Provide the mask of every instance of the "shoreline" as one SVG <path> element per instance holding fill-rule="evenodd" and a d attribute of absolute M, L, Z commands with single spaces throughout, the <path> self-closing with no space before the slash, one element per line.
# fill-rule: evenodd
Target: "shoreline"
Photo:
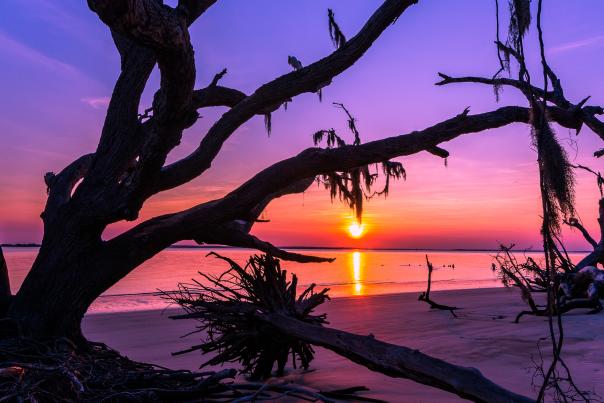
<path fill-rule="evenodd" d="M 416 292 L 378 295 L 339 297 L 327 302 L 318 312 L 328 314 L 329 326 L 359 334 L 372 334 L 380 340 L 413 348 L 459 365 L 474 367 L 495 382 L 517 393 L 533 396 L 531 380 L 534 365 L 532 359 L 539 356 L 537 341 L 548 334 L 546 318 L 524 317 L 519 325 L 512 323 L 515 316 L 524 306 L 517 291 L 503 288 L 486 288 L 457 291 L 433 291 L 432 296 L 437 302 L 459 306 L 458 318 L 453 318 L 448 312 L 430 310 L 426 304 L 418 301 Z M 195 328 L 196 322 L 191 320 L 170 321 L 168 315 L 178 311 L 174 309 L 109 313 L 94 313 L 86 315 L 84 322 L 84 334 L 92 340 L 104 342 L 132 359 L 173 368 L 196 370 L 203 359 L 199 353 L 193 353 L 172 357 L 170 353 L 187 348 L 198 343 L 200 335 L 181 337 Z M 460 401 L 456 396 L 403 379 L 389 378 L 346 360 L 327 350 L 316 348 L 317 354 L 309 372 L 290 370 L 285 379 L 318 389 L 334 389 L 360 385 L 365 385 L 371 389 L 365 396 L 392 401 L 417 402 L 437 401 L 441 402 Z M 584 315 L 577 312 L 565 316 L 565 340 L 564 357 L 580 387 L 589 390 L 593 388 L 602 396 L 600 351 L 604 348 L 604 334 L 598 330 L 604 326 L 604 317 L 600 315 Z M 542 347 L 545 362 L 550 351 L 545 343 Z"/>
<path fill-rule="evenodd" d="M 465 252 L 501 252 L 501 249 L 489 248 L 396 248 L 357 247 L 337 246 L 330 247 L 320 246 L 285 246 L 275 245 L 279 248 L 287 250 L 309 250 L 342 251 L 358 250 L 358 251 L 407 252 Z M 214 249 L 227 250 L 250 250 L 259 253 L 257 249 L 252 248 L 236 247 L 220 245 L 171 245 L 165 249 L 195 249 L 210 250 Z M 0 244 L 1 248 L 20 248 L 27 249 L 40 248 L 41 244 L 33 243 L 25 243 L 21 244 Z M 514 253 L 543 253 L 542 249 L 523 248 L 509 250 Z M 568 253 L 590 253 L 590 250 L 567 250 Z"/>

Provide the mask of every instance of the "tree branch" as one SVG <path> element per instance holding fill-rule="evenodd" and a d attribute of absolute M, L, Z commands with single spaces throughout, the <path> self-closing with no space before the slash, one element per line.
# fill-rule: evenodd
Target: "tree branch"
<path fill-rule="evenodd" d="M 280 194 L 301 180 L 309 181 L 317 175 L 326 172 L 341 171 L 406 155 L 414 154 L 424 150 L 432 150 L 440 143 L 451 140 L 463 134 L 476 132 L 499 127 L 516 122 L 529 123 L 529 109 L 521 107 L 507 106 L 494 111 L 475 115 L 461 114 L 453 118 L 423 130 L 358 145 L 330 149 L 310 148 L 293 157 L 277 163 L 260 172 L 247 182 L 221 199 L 201 204 L 181 212 L 157 217 L 140 224 L 113 239 L 106 246 L 117 251 L 122 262 L 133 267 L 168 246 L 180 240 L 193 239 L 200 234 L 209 232 L 225 223 L 235 220 L 250 221 L 251 212 L 273 195 Z M 560 113 L 564 116 L 564 112 L 555 107 L 553 117 Z"/>
<path fill-rule="evenodd" d="M 590 235 L 586 228 L 575 218 L 572 218 L 564 222 L 570 226 L 578 229 L 586 240 L 588 242 L 595 248 L 597 247 L 597 243 L 594 238 Z"/>
<path fill-rule="evenodd" d="M 150 190 L 151 194 L 178 186 L 191 180 L 207 170 L 220 150 L 222 145 L 239 126 L 255 115 L 263 111 L 274 107 L 295 96 L 305 92 L 314 92 L 320 86 L 345 70 L 357 61 L 389 25 L 393 23 L 410 5 L 414 4 L 419 0 L 386 0 L 367 22 L 357 35 L 352 38 L 330 55 L 312 64 L 284 75 L 258 88 L 253 94 L 237 104 L 212 126 L 198 148 L 187 157 L 164 168 L 154 187 Z"/>
<path fill-rule="evenodd" d="M 306 189 L 314 177 L 325 172 L 343 171 L 357 167 L 427 150 L 432 150 L 441 143 L 451 140 L 461 135 L 495 128 L 516 122 L 529 123 L 529 109 L 524 107 L 508 106 L 486 113 L 470 115 L 465 112 L 453 118 L 423 130 L 358 145 L 330 149 L 310 148 L 293 157 L 274 164 L 259 173 L 223 198 L 200 204 L 184 211 L 156 217 L 148 220 L 104 243 L 98 256 L 100 267 L 109 267 L 113 269 L 97 271 L 94 281 L 102 292 L 143 262 L 178 241 L 198 239 L 227 223 L 238 220 L 252 223 L 265 206 L 266 201 L 287 193 L 293 188 Z M 568 118 L 568 111 L 553 107 L 548 109 L 552 118 L 563 117 L 562 121 Z"/>
<path fill-rule="evenodd" d="M 45 221 L 54 215 L 58 208 L 65 204 L 70 200 L 72 191 L 77 182 L 83 178 L 89 170 L 95 155 L 91 153 L 82 156 L 70 164 L 57 175 L 51 172 L 47 173 L 44 178 L 48 189 L 48 197 L 45 209 L 42 215 Z"/>
<path fill-rule="evenodd" d="M 224 106 L 232 108 L 234 107 L 248 97 L 246 94 L 236 89 L 215 85 L 209 85 L 208 87 L 194 91 L 192 98 L 192 109 L 198 109 L 217 106 Z M 264 115 L 273 112 L 279 108 L 281 104 L 276 104 L 274 105 L 270 105 L 263 109 L 258 111 L 257 115 Z"/>
<path fill-rule="evenodd" d="M 489 78 L 474 76 L 452 77 L 440 72 L 437 74 L 443 79 L 434 85 L 441 86 L 454 83 L 478 83 L 497 86 L 510 86 L 518 89 L 524 94 L 533 93 L 543 99 L 544 92 L 542 89 L 531 85 L 523 81 L 503 77 L 497 78 Z M 553 101 L 553 92 L 547 92 L 547 99 Z M 556 105 L 562 107 L 562 106 L 556 103 Z"/>
<path fill-rule="evenodd" d="M 599 200 L 599 211 L 598 222 L 600 230 L 600 240 L 594 247 L 594 251 L 589 254 L 580 261 L 575 267 L 575 271 L 578 271 L 583 268 L 587 266 L 595 266 L 599 263 L 604 264 L 604 198 Z"/>
<path fill-rule="evenodd" d="M 108 113 L 106 126 L 115 126 L 120 135 L 107 136 L 109 141 L 101 141 L 99 148 L 106 152 L 101 153 L 104 164 L 94 164 L 95 171 L 100 173 L 87 189 L 96 194 L 102 193 L 105 197 L 93 197 L 102 201 L 108 211 L 105 215 L 108 222 L 136 218 L 144 200 L 140 190 L 147 187 L 165 162 L 166 156 L 180 141 L 183 129 L 194 123 L 198 116 L 196 111 L 191 109 L 195 71 L 194 57 L 188 31 L 188 24 L 210 5 L 187 1 L 182 3 L 177 11 L 154 0 L 127 0 L 116 2 L 105 0 L 89 0 L 89 5 L 111 29 L 139 45 L 150 48 L 154 57 L 148 57 L 150 69 L 154 66 L 156 56 L 161 76 L 160 88 L 155 94 L 153 104 L 153 117 L 140 126 L 136 110 L 150 70 L 145 71 L 144 78 L 139 80 L 140 86 L 134 94 L 135 101 L 116 102 L 118 112 L 130 104 L 126 119 L 129 123 L 126 134 L 121 128 L 120 119 L 116 119 Z M 133 95 L 127 91 L 128 97 Z"/>
<path fill-rule="evenodd" d="M 269 254 L 280 259 L 302 263 L 310 263 L 333 262 L 335 258 L 327 258 L 290 252 L 279 248 L 248 233 L 242 228 L 245 224 L 236 221 L 214 229 L 207 235 L 201 239 L 195 239 L 196 242 L 203 243 L 216 244 L 255 249 Z"/>
<path fill-rule="evenodd" d="M 604 108 L 597 106 L 583 106 L 589 97 L 586 98 L 576 105 L 567 100 L 564 96 L 560 81 L 550 68 L 547 66 L 548 75 L 554 86 L 554 91 L 550 91 L 546 93 L 540 88 L 531 85 L 524 81 L 506 78 L 488 78 L 472 76 L 458 77 L 452 77 L 442 73 L 437 74 L 443 79 L 435 84 L 439 86 L 455 83 L 479 83 L 497 86 L 510 86 L 518 89 L 524 94 L 529 96 L 533 94 L 543 99 L 545 94 L 547 100 L 562 109 L 566 110 L 568 113 L 567 119 L 574 121 L 573 126 L 566 123 L 561 125 L 580 131 L 581 127 L 585 124 L 597 135 L 604 140 L 604 123 L 595 116 L 604 114 Z M 597 158 L 604 154 L 604 150 L 593 153 Z"/>
<path fill-rule="evenodd" d="M 186 16 L 187 22 L 189 25 L 192 23 L 210 7 L 218 1 L 216 0 L 179 0 L 177 10 L 184 12 Z"/>

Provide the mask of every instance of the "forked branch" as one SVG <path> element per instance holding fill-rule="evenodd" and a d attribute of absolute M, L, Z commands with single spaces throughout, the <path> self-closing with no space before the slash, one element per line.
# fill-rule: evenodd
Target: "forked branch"
<path fill-rule="evenodd" d="M 226 113 L 212 126 L 197 149 L 185 158 L 165 167 L 159 177 L 153 192 L 157 192 L 178 186 L 191 180 L 207 170 L 225 142 L 238 127 L 255 115 L 281 104 L 300 94 L 307 92 L 316 92 L 319 87 L 348 68 L 356 62 L 390 24 L 391 24 L 410 6 L 419 0 L 386 0 L 372 16 L 357 34 L 328 56 L 314 63 L 284 75 L 258 88 L 255 92 Z"/>

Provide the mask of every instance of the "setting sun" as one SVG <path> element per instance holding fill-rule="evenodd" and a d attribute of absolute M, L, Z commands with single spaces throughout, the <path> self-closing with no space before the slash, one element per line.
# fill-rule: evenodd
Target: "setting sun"
<path fill-rule="evenodd" d="M 364 225 L 357 222 L 353 222 L 348 228 L 349 235 L 353 238 L 359 238 L 363 235 L 365 231 L 364 229 Z"/>

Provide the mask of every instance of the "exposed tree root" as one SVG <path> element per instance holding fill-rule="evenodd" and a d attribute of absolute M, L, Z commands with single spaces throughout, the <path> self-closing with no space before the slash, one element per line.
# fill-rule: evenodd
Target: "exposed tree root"
<path fill-rule="evenodd" d="M 585 267 L 575 274 L 572 269 L 560 267 L 556 268 L 558 272 L 554 280 L 556 302 L 552 307 L 539 305 L 536 300 L 537 295 L 546 293 L 547 280 L 547 273 L 536 261 L 529 257 L 521 263 L 512 252 L 513 245 L 509 246 L 500 245 L 501 251 L 495 258 L 497 263 L 493 265 L 493 269 L 498 271 L 504 285 L 516 287 L 520 290 L 522 298 L 529 308 L 518 313 L 514 322 L 518 323 L 523 316 L 528 315 L 546 317 L 551 313 L 555 315 L 561 315 L 576 309 L 589 309 L 588 314 L 594 314 L 602 311 L 603 307 L 600 300 L 598 281 L 593 281 L 601 272 L 595 268 Z"/>
<path fill-rule="evenodd" d="M 68 339 L 59 339 L 43 342 L 30 339 L 0 339 L 0 402 L 24 401 L 39 402 L 195 402 L 219 402 L 271 400 L 284 396 L 293 396 L 304 400 L 330 402 L 335 398 L 346 400 L 352 399 L 370 401 L 378 401 L 354 395 L 360 391 L 368 390 L 364 387 L 355 387 L 344 390 L 320 392 L 287 382 L 257 383 L 236 383 L 227 380 L 237 375 L 235 369 L 227 369 L 216 372 L 193 372 L 182 370 L 173 370 L 149 364 L 132 361 L 101 343 L 90 343 L 85 350 L 75 347 Z"/>
<path fill-rule="evenodd" d="M 243 371 L 255 375 L 269 376 L 275 362 L 279 373 L 286 363 L 276 357 L 287 360 L 289 350 L 297 355 L 305 367 L 314 355 L 300 355 L 296 349 L 303 345 L 307 351 L 312 351 L 311 345 L 321 346 L 370 369 L 392 377 L 404 378 L 450 392 L 464 398 L 479 402 L 529 402 L 533 400 L 504 389 L 486 378 L 477 369 L 458 366 L 424 354 L 416 350 L 379 341 L 372 336 L 363 336 L 322 326 L 326 318 L 309 315 L 313 309 L 326 300 L 325 290 L 318 294 L 312 294 L 312 287 L 296 299 L 296 279 L 294 275 L 291 282 L 286 280 L 286 275 L 275 258 L 253 256 L 246 268 L 239 267 L 236 263 L 225 258 L 231 265 L 231 269 L 218 278 L 210 278 L 211 284 L 206 286 L 198 283 L 193 287 L 182 285 L 179 294 L 171 296 L 188 312 L 173 318 L 178 319 L 194 318 L 201 322 L 199 329 L 208 332 L 208 339 L 190 350 L 217 351 L 221 361 L 240 361 L 243 365 Z"/>

